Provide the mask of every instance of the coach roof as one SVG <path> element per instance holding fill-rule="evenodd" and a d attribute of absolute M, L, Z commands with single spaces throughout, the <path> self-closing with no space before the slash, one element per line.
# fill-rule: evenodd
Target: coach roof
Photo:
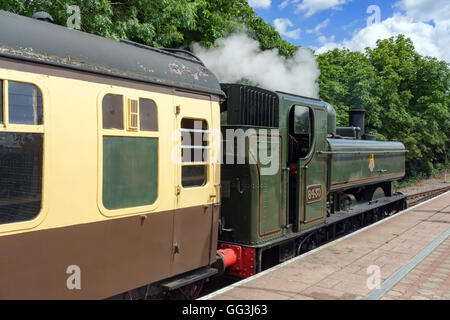
<path fill-rule="evenodd" d="M 0 56 L 36 62 L 123 78 L 205 93 L 223 96 L 224 94 L 215 75 L 203 65 L 202 61 L 193 59 L 159 49 L 147 47 L 136 44 L 124 43 L 42 21 L 9 13 L 4 11 L 0 11 Z"/>

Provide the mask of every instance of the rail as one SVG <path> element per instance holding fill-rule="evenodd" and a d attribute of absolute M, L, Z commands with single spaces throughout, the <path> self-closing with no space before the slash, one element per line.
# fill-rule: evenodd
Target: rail
<path fill-rule="evenodd" d="M 408 207 L 411 207 L 425 201 L 435 197 L 450 190 L 450 186 L 446 186 L 446 187 L 430 190 L 410 195 L 407 196 Z"/>

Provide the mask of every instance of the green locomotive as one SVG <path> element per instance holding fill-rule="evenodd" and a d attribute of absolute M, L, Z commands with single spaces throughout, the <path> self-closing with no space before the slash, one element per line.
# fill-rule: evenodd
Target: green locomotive
<path fill-rule="evenodd" d="M 350 127 L 336 128 L 336 113 L 331 105 L 323 101 L 281 92 L 273 92 L 254 87 L 235 84 L 223 84 L 222 88 L 228 98 L 221 106 L 224 161 L 221 174 L 222 200 L 219 236 L 219 249 L 233 249 L 238 261 L 228 268 L 228 274 L 240 277 L 247 277 L 348 232 L 378 220 L 406 207 L 406 196 L 393 192 L 393 182 L 403 177 L 405 172 L 405 146 L 399 142 L 376 141 L 373 136 L 364 132 L 364 110 L 350 110 Z M 260 153 L 268 156 L 259 158 Z"/>

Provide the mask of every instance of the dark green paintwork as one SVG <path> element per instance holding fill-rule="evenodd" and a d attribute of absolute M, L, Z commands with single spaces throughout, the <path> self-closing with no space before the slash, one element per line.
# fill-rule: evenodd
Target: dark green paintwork
<path fill-rule="evenodd" d="M 297 211 L 299 215 L 297 228 L 302 231 L 306 228 L 322 223 L 326 217 L 326 159 L 322 158 L 318 156 L 318 151 L 323 151 L 326 146 L 326 132 L 327 128 L 326 124 L 327 114 L 323 108 L 312 108 L 314 111 L 314 132 L 313 143 L 310 149 L 310 154 L 304 159 L 300 159 L 298 162 L 299 173 L 297 183 L 299 191 L 297 201 Z M 308 203 L 306 194 L 309 187 L 320 186 L 322 191 L 320 200 Z"/>
<path fill-rule="evenodd" d="M 221 210 L 223 230 L 220 235 L 221 241 L 235 242 L 247 244 L 260 244 L 274 239 L 286 234 L 289 208 L 287 193 L 289 186 L 289 176 L 286 170 L 288 151 L 288 132 L 289 112 L 295 105 L 313 107 L 315 108 L 315 129 L 320 132 L 315 136 L 317 140 L 318 150 L 324 150 L 324 139 L 327 129 L 327 104 L 318 100 L 281 93 L 276 93 L 279 99 L 278 116 L 273 118 L 279 119 L 279 157 L 281 161 L 279 170 L 275 176 L 259 176 L 257 167 L 248 163 L 248 153 L 246 153 L 246 164 L 226 164 L 226 141 L 224 144 L 225 154 L 224 159 L 225 163 L 222 167 L 222 206 Z M 311 151 L 309 156 L 301 162 L 303 163 L 312 158 L 305 174 L 308 178 L 308 183 L 316 183 L 316 178 L 323 184 L 324 168 L 324 159 Z M 324 202 L 323 197 L 320 202 L 309 205 L 307 212 L 309 218 L 319 217 L 323 215 Z M 265 129 L 260 127 L 226 125 L 227 115 L 222 116 L 222 130 L 226 140 L 226 129 Z M 299 190 L 297 208 L 298 216 L 297 221 L 301 221 L 301 209 L 303 204 L 300 191 Z M 261 213 L 259 218 L 258 205 L 258 195 L 260 182 L 261 184 Z M 311 224 L 307 224 L 308 228 L 323 222 L 325 217 Z M 239 103 L 239 97 L 237 94 L 233 100 L 234 104 Z M 307 226 L 298 226 L 298 230 L 303 230 Z M 249 146 L 246 139 L 246 151 Z M 323 185 L 323 192 L 327 186 Z M 235 106 L 233 110 L 239 110 Z M 245 114 L 245 110 L 240 114 Z"/>
<path fill-rule="evenodd" d="M 260 187 L 258 191 L 260 197 L 258 206 L 260 211 L 258 235 L 261 238 L 270 237 L 272 234 L 280 232 L 282 221 L 281 223 L 280 197 L 281 179 L 279 167 L 281 162 L 279 158 L 281 139 L 276 136 L 267 137 L 269 136 L 260 135 L 262 136 L 254 136 L 250 137 L 250 150 L 253 155 L 258 154 L 258 179 Z M 271 163 L 263 163 L 261 156 L 261 152 L 267 152 L 268 157 L 272 158 L 272 160 L 276 162 L 277 170 L 275 174 L 264 174 L 264 169 L 270 170 Z"/>
<path fill-rule="evenodd" d="M 336 130 L 336 134 L 343 137 L 349 137 L 355 139 L 361 139 L 361 129 L 358 127 L 337 127 Z"/>
<path fill-rule="evenodd" d="M 150 205 L 154 203 L 157 197 L 158 175 L 158 138 L 128 137 L 120 137 L 104 136 L 103 141 L 103 204 L 105 208 L 112 210 L 117 209 Z"/>
<path fill-rule="evenodd" d="M 220 240 L 251 245 L 261 245 L 272 240 L 281 238 L 288 233 L 304 231 L 324 223 L 327 218 L 326 202 L 331 183 L 340 180 L 357 179 L 356 184 L 362 186 L 379 182 L 397 180 L 387 175 L 393 173 L 398 177 L 404 174 L 404 147 L 401 143 L 360 140 L 327 139 L 328 135 L 335 134 L 336 128 L 335 120 L 336 116 L 332 106 L 322 101 L 280 92 L 269 93 L 265 90 L 244 86 L 227 84 L 222 88 L 230 95 L 230 100 L 222 105 L 222 128 L 225 139 L 227 129 L 251 129 L 258 130 L 264 128 L 261 124 L 276 119 L 277 123 L 269 126 L 279 130 L 279 157 L 282 158 L 279 172 L 273 176 L 260 176 L 256 165 L 248 164 L 249 153 L 245 153 L 246 164 L 233 164 L 225 163 L 222 167 L 222 203 L 221 214 L 222 218 Z M 297 106 L 306 106 L 313 112 L 313 136 L 309 138 L 311 142 L 309 153 L 302 159 L 296 159 L 298 175 L 291 175 L 288 170 L 289 148 L 289 118 L 291 109 Z M 272 106 L 269 110 L 276 110 L 279 115 L 270 114 L 269 118 L 260 113 L 268 107 L 258 109 L 258 102 L 277 94 L 277 106 Z M 388 172 L 369 173 L 369 152 L 375 152 L 375 170 L 382 169 Z M 321 188 L 321 199 L 312 198 L 307 202 L 307 192 L 309 187 L 314 189 Z M 296 186 L 295 194 L 291 194 L 289 185 L 293 180 Z M 255 115 L 258 126 L 247 122 Z M 344 155 L 338 155 L 333 152 L 350 152 Z M 377 153 L 381 151 L 395 152 L 391 154 Z M 377 177 L 369 182 L 361 179 Z M 227 140 L 224 145 L 226 161 Z M 253 95 L 243 94 L 244 91 L 252 92 Z M 288 201 L 290 196 L 295 197 L 292 202 Z M 250 148 L 254 154 L 259 152 Z M 261 201 L 257 196 L 261 192 Z M 245 148 L 249 147 L 246 139 Z M 343 188 L 348 189 L 354 184 Z M 364 155 L 357 154 L 365 151 Z M 258 212 L 260 205 L 261 213 Z"/>
<path fill-rule="evenodd" d="M 284 209 L 283 205 L 282 192 L 281 169 L 271 175 L 264 175 L 262 170 L 269 168 L 270 164 L 262 163 L 260 155 L 261 150 L 256 142 L 262 143 L 262 147 L 267 148 L 267 154 L 273 161 L 282 160 L 272 154 L 272 148 L 276 156 L 280 154 L 280 144 L 281 140 L 279 136 L 272 136 L 260 135 L 256 132 L 245 138 L 245 164 L 237 164 L 237 158 L 234 164 L 225 164 L 221 166 L 222 184 L 222 206 L 221 210 L 222 220 L 222 231 L 220 237 L 223 241 L 238 242 L 248 244 L 257 244 L 274 238 L 281 234 L 282 228 Z M 245 131 L 250 127 L 223 126 L 222 130 L 225 138 L 227 129 L 237 130 L 241 129 Z M 226 151 L 228 141 L 223 145 Z M 233 226 L 233 230 L 228 230 L 229 226 Z M 235 150 L 239 143 L 235 142 Z M 263 129 L 270 130 L 267 128 L 258 128 Z M 256 165 L 255 158 L 258 160 Z M 225 151 L 225 159 L 227 155 Z"/>
<path fill-rule="evenodd" d="M 279 93 L 280 101 L 280 132 L 284 139 L 284 159 L 288 159 L 288 154 L 289 146 L 288 142 L 289 128 L 289 118 L 290 110 L 297 105 L 311 108 L 314 112 L 314 128 L 313 143 L 311 146 L 309 154 L 303 159 L 299 159 L 297 163 L 298 173 L 296 177 L 297 190 L 296 199 L 296 208 L 290 209 L 287 203 L 285 213 L 286 221 L 288 221 L 289 210 L 295 210 L 296 216 L 294 230 L 302 231 L 315 226 L 324 222 L 327 216 L 323 214 L 324 206 L 324 201 L 323 197 L 326 196 L 326 186 L 323 185 L 323 177 L 324 173 L 323 158 L 318 156 L 317 151 L 324 150 L 324 138 L 327 131 L 329 130 L 333 131 L 334 126 L 327 126 L 327 117 L 333 119 L 333 114 L 329 115 L 332 108 L 326 103 L 322 101 L 285 93 Z M 322 197 L 320 201 L 309 204 L 306 204 L 303 199 L 303 190 L 307 190 L 308 186 L 318 185 L 322 185 Z M 283 183 L 286 185 L 286 190 L 289 190 L 289 182 L 286 173 Z M 303 216 L 304 209 L 305 219 Z"/>
<path fill-rule="evenodd" d="M 337 118 L 336 112 L 333 106 L 327 103 L 326 102 L 327 114 L 327 133 L 330 134 L 336 134 L 336 116 Z"/>
<path fill-rule="evenodd" d="M 361 140 L 328 139 L 328 148 L 329 152 L 323 155 L 329 157 L 329 175 L 331 191 L 346 189 L 350 187 L 361 186 L 383 181 L 395 180 L 401 177 L 405 174 L 405 148 L 403 144 L 399 142 L 388 142 Z M 372 154 L 374 159 L 374 167 L 372 172 L 369 167 Z"/>

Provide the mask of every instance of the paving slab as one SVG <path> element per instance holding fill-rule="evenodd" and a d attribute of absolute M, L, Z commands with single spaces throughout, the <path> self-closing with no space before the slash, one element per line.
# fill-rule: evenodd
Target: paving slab
<path fill-rule="evenodd" d="M 404 277 L 385 295 L 382 297 L 387 297 L 393 300 L 406 300 L 422 298 L 426 298 L 432 300 L 450 300 L 450 268 L 447 268 L 450 257 L 450 238 L 447 238 L 429 255 L 412 270 L 410 273 L 417 276 L 413 277 Z M 420 273 L 412 272 L 417 270 L 421 271 Z"/>
<path fill-rule="evenodd" d="M 363 229 L 247 279 L 241 281 L 201 299 L 227 300 L 231 299 L 246 300 L 312 300 L 346 299 L 421 300 L 450 299 L 450 236 L 450 192 L 449 192 Z"/>

